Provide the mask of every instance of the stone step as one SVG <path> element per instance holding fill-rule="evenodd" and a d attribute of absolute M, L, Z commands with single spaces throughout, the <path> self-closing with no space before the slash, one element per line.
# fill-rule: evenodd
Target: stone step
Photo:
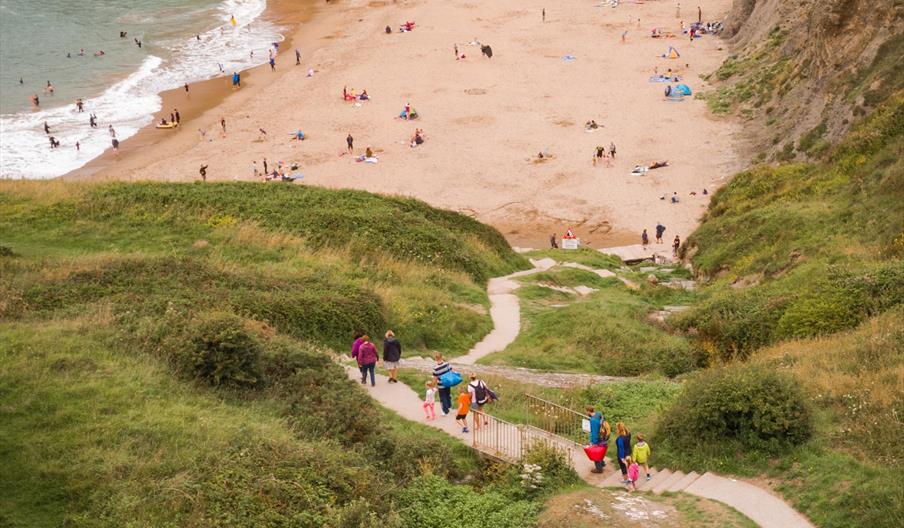
<path fill-rule="evenodd" d="M 673 484 L 684 478 L 686 474 L 680 471 L 674 471 L 667 479 L 663 480 L 658 484 L 652 488 L 652 492 L 657 495 L 661 494 L 669 488 Z"/>
<path fill-rule="evenodd" d="M 677 492 L 682 491 L 696 481 L 700 476 L 697 472 L 692 471 L 685 476 L 685 477 L 669 486 L 665 491 L 672 492 Z"/>
<path fill-rule="evenodd" d="M 664 469 L 652 474 L 652 478 L 650 481 L 646 481 L 644 476 L 636 484 L 637 489 L 640 491 L 649 491 L 662 482 L 670 477 L 672 473 L 669 469 Z"/>
<path fill-rule="evenodd" d="M 607 462 L 607 469 L 611 466 L 612 470 L 612 474 L 603 482 L 603 487 L 623 487 L 623 477 L 617 464 L 618 463 Z"/>

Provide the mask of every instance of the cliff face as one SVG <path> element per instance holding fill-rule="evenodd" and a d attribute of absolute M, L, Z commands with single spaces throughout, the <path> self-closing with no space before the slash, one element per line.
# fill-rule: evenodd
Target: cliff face
<path fill-rule="evenodd" d="M 762 160 L 774 159 L 783 160 L 818 156 L 829 145 L 836 143 L 856 118 L 865 115 L 904 85 L 904 0 L 735 0 L 723 34 L 736 53 L 714 74 L 717 90 L 709 95 L 714 110 L 738 113 L 762 126 L 749 127 L 765 131 L 751 136 L 752 145 Z"/>

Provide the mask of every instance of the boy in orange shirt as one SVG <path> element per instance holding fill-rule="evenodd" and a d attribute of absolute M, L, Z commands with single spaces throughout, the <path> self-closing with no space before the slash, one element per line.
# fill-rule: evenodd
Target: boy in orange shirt
<path fill-rule="evenodd" d="M 470 394 L 465 385 L 460 389 L 460 393 L 458 397 L 458 408 L 456 416 L 456 421 L 462 428 L 462 433 L 468 433 L 467 422 L 466 420 L 470 405 Z"/>

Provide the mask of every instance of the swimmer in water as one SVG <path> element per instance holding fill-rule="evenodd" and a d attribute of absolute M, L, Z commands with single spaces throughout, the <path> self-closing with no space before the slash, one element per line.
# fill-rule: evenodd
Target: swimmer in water
<path fill-rule="evenodd" d="M 24 82 L 23 78 L 20 77 L 19 82 L 20 85 L 24 84 Z"/>
<path fill-rule="evenodd" d="M 31 101 L 32 103 L 35 107 L 39 107 L 40 106 L 40 102 L 39 98 L 37 94 L 33 94 L 31 97 Z"/>

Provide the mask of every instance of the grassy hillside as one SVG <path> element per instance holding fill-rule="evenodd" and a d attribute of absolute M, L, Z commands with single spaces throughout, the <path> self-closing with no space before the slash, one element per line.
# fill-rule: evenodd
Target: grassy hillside
<path fill-rule="evenodd" d="M 739 438 L 711 437 L 690 417 L 695 396 L 711 390 L 708 414 L 723 413 L 721 423 L 731 425 L 753 417 L 761 427 L 773 427 L 757 405 L 756 396 L 741 397 L 719 379 L 723 369 L 700 372 L 660 422 L 665 427 L 655 436 L 663 462 L 686 469 L 711 469 L 767 479 L 820 527 L 899 526 L 904 522 L 904 489 L 900 480 L 904 386 L 904 311 L 904 118 L 904 98 L 899 94 L 880 107 L 817 163 L 755 168 L 739 175 L 715 195 L 700 228 L 688 240 L 683 250 L 704 285 L 692 308 L 668 320 L 711 365 L 729 364 L 725 372 L 751 386 L 772 383 L 767 376 L 780 375 L 800 390 L 802 416 L 813 416 L 805 440 L 789 443 L 779 440 L 750 445 Z M 673 434 L 675 427 L 692 432 L 693 449 Z M 734 401 L 728 409 L 718 401 Z"/>
<path fill-rule="evenodd" d="M 345 376 L 326 346 L 345 351 L 355 329 L 379 335 L 391 325 L 409 350 L 428 348 L 455 353 L 467 349 L 490 329 L 483 278 L 525 265 L 496 232 L 469 219 L 409 200 L 385 199 L 363 193 L 258 185 L 78 185 L 3 182 L 0 186 L 0 430 L 0 524 L 6 526 L 414 526 L 425 474 L 437 480 L 431 485 L 457 497 L 476 515 L 494 515 L 500 528 L 530 524 L 539 512 L 520 492 L 516 479 L 493 481 L 480 490 L 451 483 L 480 473 L 481 466 L 468 449 L 439 433 L 401 420 L 381 410 Z"/>
<path fill-rule="evenodd" d="M 904 136 L 904 96 L 898 96 L 871 116 L 832 152 L 827 162 L 756 168 L 735 177 L 730 184 L 716 193 L 699 229 L 688 239 L 684 250 L 702 279 L 710 281 L 703 300 L 676 320 L 681 328 L 693 329 L 698 341 L 713 358 L 745 357 L 758 348 L 784 339 L 833 333 L 851 327 L 904 301 Z"/>

